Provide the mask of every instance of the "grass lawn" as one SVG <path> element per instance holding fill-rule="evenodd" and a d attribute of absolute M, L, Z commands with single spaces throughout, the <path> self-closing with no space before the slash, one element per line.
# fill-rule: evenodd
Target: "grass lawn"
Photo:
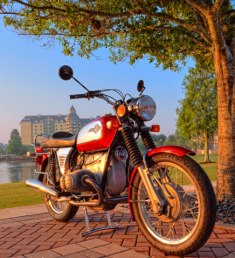
<path fill-rule="evenodd" d="M 43 199 L 42 194 L 38 191 L 28 187 L 22 182 L 18 182 L 16 183 L 0 184 L 0 209 L 21 206 L 31 205 L 36 204 L 43 203 Z M 217 155 L 212 155 L 210 156 L 211 160 L 213 163 L 205 164 L 202 163 L 203 161 L 203 155 L 195 155 L 197 156 L 193 157 L 196 161 L 203 164 L 201 164 L 200 164 L 206 172 L 212 181 L 215 181 L 217 178 Z"/>
<path fill-rule="evenodd" d="M 216 181 L 217 179 L 218 163 L 217 165 L 218 155 L 216 154 L 211 154 L 210 157 L 211 163 L 204 164 L 203 161 L 204 155 L 197 155 L 194 157 L 193 157 L 202 167 L 204 169 L 211 180 L 212 181 Z"/>
<path fill-rule="evenodd" d="M 18 182 L 14 183 L 0 184 L 0 197 L 1 195 L 0 202 L 0 209 L 7 208 L 22 206 L 31 205 L 36 204 L 43 203 L 43 199 L 42 194 L 38 191 L 28 187 L 22 182 Z"/>

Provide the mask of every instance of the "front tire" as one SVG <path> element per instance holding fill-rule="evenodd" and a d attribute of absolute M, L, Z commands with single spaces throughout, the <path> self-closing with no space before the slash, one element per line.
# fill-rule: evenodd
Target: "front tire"
<path fill-rule="evenodd" d="M 157 190 L 157 181 L 160 180 L 166 189 L 169 196 L 167 199 L 171 207 L 171 216 L 168 216 L 166 211 L 161 215 L 153 214 L 150 201 L 139 173 L 135 176 L 132 187 L 132 192 L 131 196 L 133 212 L 136 222 L 145 238 L 154 246 L 168 254 L 170 254 L 182 256 L 193 252 L 200 248 L 209 238 L 214 226 L 216 218 L 216 200 L 212 185 L 208 177 L 204 171 L 194 160 L 187 156 L 181 157 L 171 154 L 157 154 L 152 157 L 154 164 L 151 168 L 151 179 Z M 161 174 L 166 177 L 160 178 L 159 170 Z"/>
<path fill-rule="evenodd" d="M 78 208 L 77 206 L 74 206 L 67 202 L 66 201 L 62 202 L 58 202 L 56 198 L 46 194 L 44 194 L 44 198 L 47 209 L 50 215 L 56 220 L 61 222 L 65 222 L 70 220 L 71 219 L 76 215 Z M 51 184 L 48 179 L 48 176 L 44 174 L 43 183 L 47 185 L 51 185 Z M 48 172 L 49 167 L 47 164 L 45 171 Z"/>

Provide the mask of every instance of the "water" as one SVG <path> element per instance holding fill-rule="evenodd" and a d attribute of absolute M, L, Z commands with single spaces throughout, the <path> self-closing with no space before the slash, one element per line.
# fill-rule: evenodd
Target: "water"
<path fill-rule="evenodd" d="M 15 182 L 25 181 L 27 179 L 36 177 L 35 176 L 34 167 L 34 163 L 31 161 L 2 161 L 4 162 L 0 162 L 0 184 L 6 183 Z"/>

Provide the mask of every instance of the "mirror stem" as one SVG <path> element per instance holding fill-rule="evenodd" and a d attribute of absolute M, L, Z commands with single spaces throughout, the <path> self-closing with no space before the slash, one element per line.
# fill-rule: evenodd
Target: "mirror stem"
<path fill-rule="evenodd" d="M 79 81 L 74 77 L 72 76 L 73 79 L 81 86 L 88 92 L 89 92 L 88 88 L 87 88 Z"/>

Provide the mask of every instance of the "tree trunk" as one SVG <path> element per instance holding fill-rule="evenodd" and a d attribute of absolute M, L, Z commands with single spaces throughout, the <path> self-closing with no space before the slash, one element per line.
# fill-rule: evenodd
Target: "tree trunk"
<path fill-rule="evenodd" d="M 208 131 L 206 131 L 205 136 L 204 151 L 204 161 L 205 163 L 209 163 L 210 162 L 209 153 L 209 136 Z"/>
<path fill-rule="evenodd" d="M 227 199 L 235 199 L 235 80 L 234 82 L 235 72 L 234 61 L 229 60 L 227 54 L 226 49 L 221 49 L 223 50 L 216 51 L 214 56 L 214 60 L 217 78 L 218 102 L 218 174 L 216 191 L 217 199 L 221 201 Z"/>

